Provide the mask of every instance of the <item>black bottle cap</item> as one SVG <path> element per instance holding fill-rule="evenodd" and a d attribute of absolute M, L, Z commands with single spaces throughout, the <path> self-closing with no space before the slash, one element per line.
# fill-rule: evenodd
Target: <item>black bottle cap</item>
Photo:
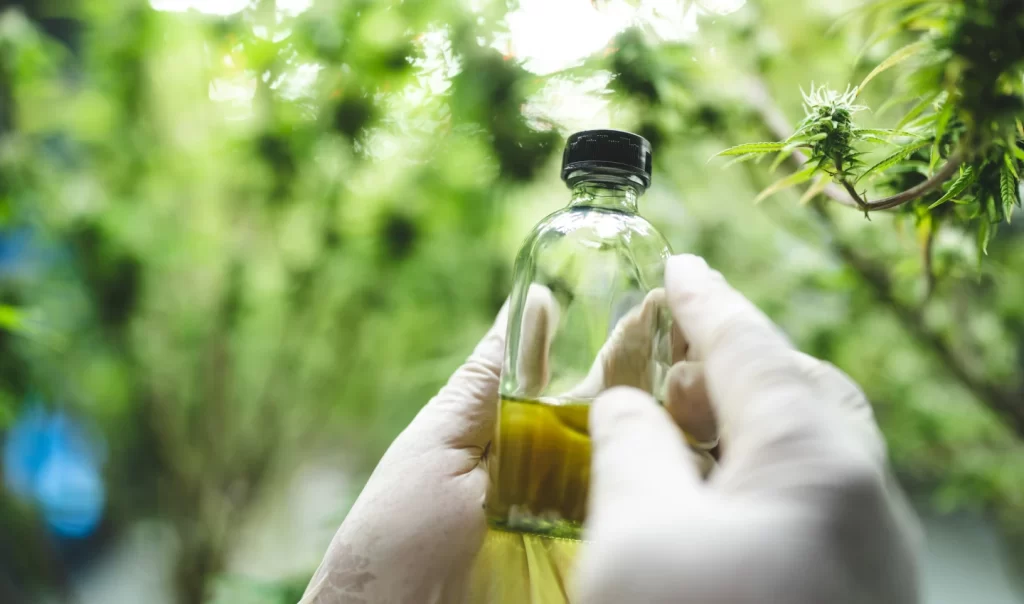
<path fill-rule="evenodd" d="M 571 186 L 570 175 L 577 171 L 594 171 L 625 176 L 634 176 L 640 180 L 644 188 L 650 187 L 652 168 L 652 152 L 650 143 L 643 137 L 629 132 L 614 130 L 588 130 L 575 133 L 569 136 L 563 154 L 561 178 Z"/>

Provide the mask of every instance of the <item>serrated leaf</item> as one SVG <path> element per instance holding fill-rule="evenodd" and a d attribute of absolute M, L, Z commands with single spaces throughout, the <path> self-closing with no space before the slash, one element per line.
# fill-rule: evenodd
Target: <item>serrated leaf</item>
<path fill-rule="evenodd" d="M 812 184 L 804 193 L 799 200 L 799 205 L 804 205 L 808 203 L 816 196 L 822 192 L 830 182 L 830 178 L 825 175 L 819 175 L 815 181 Z"/>
<path fill-rule="evenodd" d="M 813 141 L 809 140 L 812 138 L 805 132 L 798 132 L 781 142 L 785 145 L 808 145 Z"/>
<path fill-rule="evenodd" d="M 811 166 L 777 181 L 760 192 L 754 200 L 755 204 L 776 193 L 807 181 L 811 178 L 817 168 Z"/>
<path fill-rule="evenodd" d="M 868 74 L 857 88 L 858 94 L 874 78 L 885 71 L 920 52 L 926 47 L 924 41 L 918 41 L 903 47 L 894 52 L 877 66 Z"/>
<path fill-rule="evenodd" d="M 1015 145 L 1011 147 L 1011 149 L 1013 154 L 1015 158 L 1019 160 L 1024 161 L 1024 151 L 1019 146 Z"/>
<path fill-rule="evenodd" d="M 968 187 L 976 180 L 976 174 L 972 166 L 966 166 L 962 171 L 956 181 L 954 181 L 950 187 L 942 197 L 928 207 L 929 211 L 960 195 Z"/>
<path fill-rule="evenodd" d="M 987 255 L 987 248 L 990 237 L 990 226 L 989 221 L 981 220 L 978 228 L 977 241 L 978 249 L 982 252 L 979 255 L 979 263 L 981 259 L 980 255 Z"/>
<path fill-rule="evenodd" d="M 922 136 L 914 133 L 896 129 L 877 129 L 857 128 L 852 130 L 854 135 L 869 135 L 881 137 L 896 136 L 900 136 L 922 138 Z"/>
<path fill-rule="evenodd" d="M 909 110 L 895 127 L 897 129 L 901 129 L 914 120 L 930 107 L 931 105 L 940 94 L 941 93 L 933 93 L 923 98 L 913 107 Z"/>
<path fill-rule="evenodd" d="M 755 143 L 749 143 L 740 145 L 726 149 L 716 154 L 715 157 L 722 156 L 729 156 L 753 154 L 773 153 L 782 150 L 786 144 L 782 142 L 757 142 Z"/>
<path fill-rule="evenodd" d="M 903 146 L 893 153 L 869 168 L 858 177 L 856 183 L 869 175 L 883 171 L 895 165 L 914 152 L 930 144 L 928 141 L 917 141 Z"/>
<path fill-rule="evenodd" d="M 875 136 L 870 135 L 866 135 L 861 138 L 865 141 L 870 142 L 882 145 L 897 145 L 897 143 Z"/>
<path fill-rule="evenodd" d="M 1004 164 L 1006 168 L 1010 170 L 1014 177 L 1019 180 L 1020 176 L 1015 164 L 1015 160 L 1011 155 L 1011 153 L 1005 153 L 1003 157 L 1004 157 Z"/>
<path fill-rule="evenodd" d="M 1000 191 L 1004 217 L 1007 222 L 1010 222 L 1011 217 L 1014 206 L 1019 204 L 1018 194 L 1018 188 L 1019 178 L 1012 173 L 1007 164 L 1004 164 L 1000 177 Z"/>
<path fill-rule="evenodd" d="M 736 157 L 735 157 L 727 162 L 721 167 L 724 169 L 729 168 L 737 164 L 742 163 L 753 160 L 758 161 L 764 158 L 764 154 L 748 154 Z"/>

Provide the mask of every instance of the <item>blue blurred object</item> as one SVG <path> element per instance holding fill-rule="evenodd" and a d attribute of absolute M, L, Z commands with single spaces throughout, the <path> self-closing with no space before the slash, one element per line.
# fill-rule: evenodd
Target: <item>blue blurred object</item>
<path fill-rule="evenodd" d="M 102 517 L 105 500 L 105 490 L 99 470 L 102 462 L 101 447 L 86 432 L 81 425 L 62 412 L 49 414 L 36 403 L 18 420 L 7 435 L 3 453 L 4 478 L 7 486 L 13 493 L 38 505 L 51 531 L 60 537 L 75 538 L 86 537 L 94 531 Z"/>
<path fill-rule="evenodd" d="M 17 273 L 28 260 L 32 239 L 31 232 L 26 227 L 21 229 L 0 231 L 0 277 L 9 276 Z"/>

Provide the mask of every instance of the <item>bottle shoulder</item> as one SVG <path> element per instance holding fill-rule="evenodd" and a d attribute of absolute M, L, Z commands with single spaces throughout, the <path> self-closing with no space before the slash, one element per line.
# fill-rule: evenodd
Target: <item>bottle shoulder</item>
<path fill-rule="evenodd" d="M 643 248 L 671 254 L 667 239 L 648 221 L 638 214 L 590 207 L 570 207 L 561 209 L 551 214 L 538 223 L 527 239 L 522 251 L 534 250 L 552 245 L 562 245 L 574 243 L 591 248 L 604 245 L 629 248 Z"/>
<path fill-rule="evenodd" d="M 649 290 L 660 285 L 663 279 L 664 263 L 672 253 L 667 240 L 652 224 L 639 215 L 598 208 L 582 207 L 568 207 L 560 210 L 543 219 L 535 228 L 522 247 L 516 262 L 518 278 L 534 280 L 543 276 L 561 282 L 582 282 L 589 280 L 596 284 L 615 278 L 615 274 L 630 275 L 641 289 Z"/>

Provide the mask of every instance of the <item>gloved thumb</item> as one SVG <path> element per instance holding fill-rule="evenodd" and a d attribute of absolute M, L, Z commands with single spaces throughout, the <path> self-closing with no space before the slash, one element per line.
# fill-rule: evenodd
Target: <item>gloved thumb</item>
<path fill-rule="evenodd" d="M 617 517 L 625 508 L 634 514 L 644 502 L 683 503 L 694 490 L 701 488 L 701 478 L 681 431 L 667 411 L 648 394 L 635 388 L 620 387 L 607 390 L 592 404 L 590 426 L 593 449 L 589 514 L 591 523 L 600 525 L 603 517 Z"/>

